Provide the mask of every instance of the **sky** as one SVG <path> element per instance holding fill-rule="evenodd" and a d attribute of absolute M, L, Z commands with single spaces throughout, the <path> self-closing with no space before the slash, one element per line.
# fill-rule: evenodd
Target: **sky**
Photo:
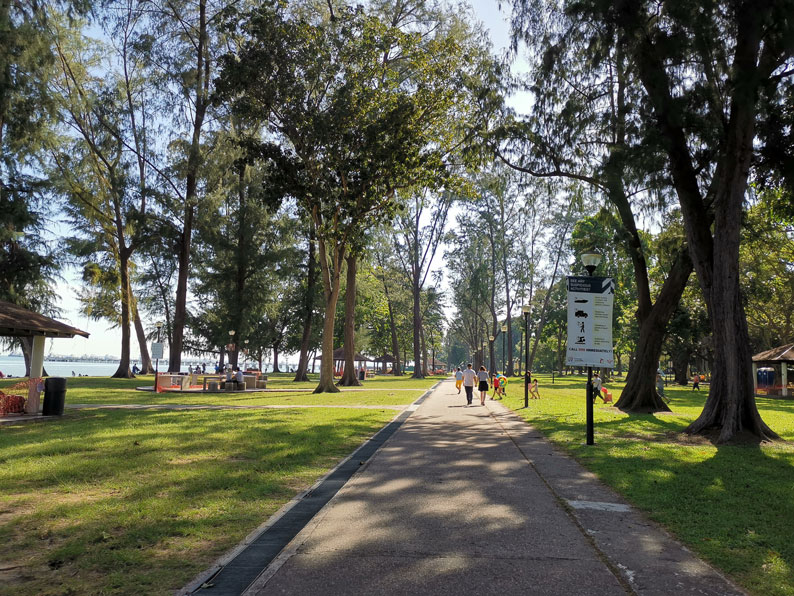
<path fill-rule="evenodd" d="M 80 314 L 76 291 L 80 287 L 79 272 L 68 268 L 64 273 L 64 279 L 57 284 L 56 293 L 60 297 L 59 304 L 62 313 L 59 320 L 90 333 L 90 338 L 77 337 L 70 339 L 47 340 L 46 354 L 59 355 L 92 356 L 106 357 L 104 356 L 118 357 L 120 353 L 120 330 L 111 328 L 107 321 L 93 321 Z M 475 18 L 481 21 L 491 37 L 494 53 L 501 55 L 509 45 L 509 17 L 504 8 L 500 11 L 497 0 L 470 0 Z M 138 357 L 139 350 L 133 329 L 131 352 L 134 358 Z M 442 251 L 436 259 L 441 267 Z M 513 105 L 520 112 L 521 105 Z"/>

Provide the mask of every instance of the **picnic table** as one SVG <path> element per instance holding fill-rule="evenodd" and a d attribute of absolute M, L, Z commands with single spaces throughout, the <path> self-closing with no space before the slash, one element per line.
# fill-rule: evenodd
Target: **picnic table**
<path fill-rule="evenodd" d="M 203 391 L 207 391 L 208 387 L 208 382 L 214 380 L 218 381 L 220 387 L 220 383 L 225 381 L 225 375 L 206 375 L 203 379 Z"/>

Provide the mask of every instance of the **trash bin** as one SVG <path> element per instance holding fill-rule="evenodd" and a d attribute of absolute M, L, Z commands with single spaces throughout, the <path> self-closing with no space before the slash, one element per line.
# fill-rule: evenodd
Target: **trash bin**
<path fill-rule="evenodd" d="M 366 373 L 364 369 L 363 368 L 359 370 L 359 380 L 364 381 Z"/>
<path fill-rule="evenodd" d="M 42 409 L 42 414 L 46 416 L 63 415 L 65 403 L 66 383 L 66 378 L 58 377 L 48 377 L 45 381 L 44 399 Z"/>

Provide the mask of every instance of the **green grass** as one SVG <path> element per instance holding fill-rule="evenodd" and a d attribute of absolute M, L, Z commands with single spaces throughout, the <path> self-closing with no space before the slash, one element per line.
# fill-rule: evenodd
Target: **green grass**
<path fill-rule="evenodd" d="M 730 575 L 750 592 L 761 595 L 794 596 L 794 413 L 794 401 L 756 398 L 762 418 L 784 440 L 770 444 L 717 446 L 702 438 L 681 433 L 701 411 L 706 398 L 708 385 L 699 394 L 688 387 L 667 386 L 666 394 L 672 398 L 672 414 L 628 415 L 598 401 L 595 408 L 595 446 L 585 446 L 585 378 L 581 376 L 556 378 L 553 386 L 549 376 L 539 375 L 542 400 L 530 400 L 528 409 L 523 409 L 523 388 L 518 378 L 509 384 L 506 404 L 652 518 L 665 526 L 679 539 L 701 556 Z M 604 384 L 618 399 L 622 385 L 619 381 Z"/>
<path fill-rule="evenodd" d="M 232 411 L 72 411 L 58 421 L 1 427 L 0 439 L 0 594 L 17 596 L 80 594 L 171 594 L 234 545 L 300 491 L 306 488 L 396 414 L 393 410 L 348 409 Z"/>
<path fill-rule="evenodd" d="M 375 379 L 365 382 L 363 387 L 352 389 L 343 388 L 340 393 L 312 394 L 316 382 L 309 383 L 310 389 L 305 388 L 306 383 L 294 384 L 284 376 L 268 382 L 268 389 L 303 389 L 299 391 L 248 393 L 223 393 L 166 392 L 160 393 L 137 391 L 135 387 L 153 385 L 153 375 L 129 379 L 112 379 L 101 377 L 90 377 L 68 378 L 67 384 L 66 404 L 141 404 L 145 405 L 164 404 L 199 405 L 358 405 L 374 406 L 410 404 L 440 378 L 417 380 L 406 377 L 397 378 Z M 2 381 L 0 388 L 12 384 Z"/>
<path fill-rule="evenodd" d="M 423 379 L 411 379 L 409 373 L 400 377 L 396 377 L 389 375 L 377 375 L 373 378 L 368 379 L 363 382 L 363 388 L 380 389 L 426 389 L 432 386 L 435 382 L 448 377 L 444 376 L 436 376 Z M 319 374 L 309 374 L 310 382 L 293 382 L 294 374 L 282 373 L 268 373 L 268 388 L 294 388 L 309 389 L 313 390 L 317 385 L 319 378 Z"/>

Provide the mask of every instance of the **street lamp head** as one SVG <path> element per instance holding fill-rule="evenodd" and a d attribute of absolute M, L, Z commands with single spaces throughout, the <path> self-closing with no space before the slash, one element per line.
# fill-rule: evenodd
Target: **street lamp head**
<path fill-rule="evenodd" d="M 580 255 L 580 258 L 588 273 L 591 277 L 593 273 L 602 259 L 602 255 L 594 250 L 592 250 L 587 252 Z"/>
<path fill-rule="evenodd" d="M 524 304 L 526 305 L 522 305 L 522 311 L 524 314 L 528 314 L 530 311 L 530 305 L 528 304 Z"/>
<path fill-rule="evenodd" d="M 507 326 L 506 324 L 502 324 L 501 326 L 501 330 L 502 332 L 506 332 L 507 330 Z"/>
<path fill-rule="evenodd" d="M 230 330 L 229 333 L 230 336 L 234 336 L 236 332 L 234 331 L 236 330 Z"/>
<path fill-rule="evenodd" d="M 495 338 L 493 335 L 490 335 L 489 337 L 489 341 L 493 342 Z"/>
<path fill-rule="evenodd" d="M 155 326 L 158 330 L 162 328 L 163 324 L 163 322 L 161 321 L 159 321 L 155 323 Z"/>

